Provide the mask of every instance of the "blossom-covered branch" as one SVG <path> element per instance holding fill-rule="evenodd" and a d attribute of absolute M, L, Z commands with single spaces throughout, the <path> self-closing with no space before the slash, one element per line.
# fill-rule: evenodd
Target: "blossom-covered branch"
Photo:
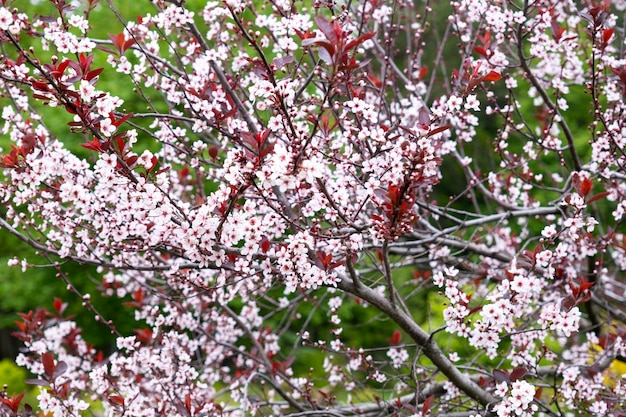
<path fill-rule="evenodd" d="M 380 415 L 417 416 L 625 415 L 626 397 L 620 372 L 626 352 L 624 310 L 626 256 L 625 115 L 624 1 L 460 0 L 449 3 L 363 0 L 348 2 L 263 0 L 102 2 L 54 0 L 39 4 L 0 0 L 0 102 L 2 109 L 0 227 L 34 248 L 32 257 L 11 259 L 10 265 L 25 270 L 50 264 L 71 294 L 20 316 L 16 335 L 26 347 L 16 360 L 34 375 L 28 382 L 40 387 L 37 408 L 52 416 L 80 416 L 95 408 L 107 416 Z M 96 299 L 76 289 L 83 278 L 64 271 L 71 262 L 94 267 L 100 294 L 133 311 L 131 332 L 100 314 Z M 94 346 L 65 309 L 73 301 L 109 328 L 115 349 Z M 0 412 L 13 417 L 30 415 L 22 397 L 1 393 Z"/>

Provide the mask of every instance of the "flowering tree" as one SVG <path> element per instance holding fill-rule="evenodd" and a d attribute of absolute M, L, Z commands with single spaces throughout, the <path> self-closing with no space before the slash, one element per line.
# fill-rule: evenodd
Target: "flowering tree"
<path fill-rule="evenodd" d="M 550 415 L 626 415 L 626 392 L 619 371 L 626 349 L 623 303 L 626 245 L 623 224 L 626 207 L 626 61 L 623 57 L 626 1 L 520 0 L 459 0 L 447 5 L 394 1 L 146 1 L 139 16 L 125 16 L 119 2 L 49 0 L 50 14 L 35 14 L 25 1 L 0 0 L 2 133 L 12 141 L 2 155 L 0 226 L 34 247 L 42 260 L 12 260 L 24 269 L 47 263 L 116 338 L 117 348 L 110 356 L 96 350 L 64 312 L 66 304 L 57 299 L 50 311 L 41 309 L 22 315 L 17 334 L 27 348 L 17 359 L 36 376 L 28 382 L 40 386 L 39 407 L 46 416 L 80 416 L 91 407 L 108 416 L 213 416 Z M 63 272 L 65 262 L 97 266 L 103 293 L 134 308 L 135 334 L 123 334 L 73 283 L 79 278 Z M 2 397 L 2 416 L 31 415 L 20 397 Z M 49 126 L 63 117 L 68 125 L 54 136 Z"/>

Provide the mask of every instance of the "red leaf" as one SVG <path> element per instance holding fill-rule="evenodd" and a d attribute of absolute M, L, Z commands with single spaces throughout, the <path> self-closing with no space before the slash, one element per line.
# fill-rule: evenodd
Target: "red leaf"
<path fill-rule="evenodd" d="M 583 276 L 580 281 L 579 287 L 579 291 L 582 292 L 586 291 L 594 285 L 594 282 L 592 281 L 588 281 L 586 277 Z"/>
<path fill-rule="evenodd" d="M 117 137 L 115 142 L 119 151 L 122 153 L 124 153 L 125 149 L 125 143 L 123 137 L 119 136 Z M 111 113 L 111 117 L 113 117 L 112 115 Z"/>
<path fill-rule="evenodd" d="M 34 134 L 30 133 L 27 133 L 21 140 L 22 144 L 20 148 L 22 155 L 24 156 L 32 152 L 37 142 L 37 140 Z"/>
<path fill-rule="evenodd" d="M 87 72 L 89 69 L 93 61 L 94 57 L 94 55 L 85 56 L 82 52 L 79 57 L 79 61 L 80 67 L 83 71 L 83 72 Z"/>
<path fill-rule="evenodd" d="M 56 366 L 56 367 L 52 376 L 53 379 L 56 379 L 67 371 L 68 367 L 67 363 L 63 361 L 59 361 Z"/>
<path fill-rule="evenodd" d="M 377 88 L 383 87 L 382 86 L 382 80 L 381 82 L 378 78 L 371 74 L 367 74 L 367 76 L 371 83 Z"/>
<path fill-rule="evenodd" d="M 0 164 L 1 167 L 6 168 L 15 168 L 19 167 L 18 150 L 19 152 L 18 148 L 13 145 L 10 146 L 12 146 L 12 150 L 9 154 L 5 155 L 2 157 L 2 161 Z"/>
<path fill-rule="evenodd" d="M 591 191 L 592 185 L 592 180 L 588 178 L 584 178 L 581 182 L 579 192 L 582 197 L 586 197 L 589 193 Z"/>
<path fill-rule="evenodd" d="M 111 112 L 110 116 L 112 120 L 112 123 L 117 127 L 118 127 L 129 119 L 133 116 L 133 113 L 129 113 L 123 116 L 119 119 L 115 120 L 115 118 L 113 114 Z"/>
<path fill-rule="evenodd" d="M 24 397 L 24 393 L 22 393 L 17 396 L 13 395 L 12 394 L 11 398 L 0 398 L 4 404 L 8 407 L 15 413 L 17 413 L 20 404 L 23 397 Z"/>
<path fill-rule="evenodd" d="M 133 38 L 129 38 L 131 39 L 126 40 L 123 45 L 122 51 L 121 51 L 123 55 L 128 49 L 130 49 L 136 42 L 137 41 Z"/>
<path fill-rule="evenodd" d="M 151 172 L 156 168 L 158 164 L 158 160 L 157 156 L 153 155 L 151 159 L 151 165 L 147 170 L 147 172 Z"/>
<path fill-rule="evenodd" d="M 116 35 L 113 41 L 115 47 L 121 52 L 125 41 L 125 38 L 123 32 L 121 32 L 117 35 Z"/>
<path fill-rule="evenodd" d="M 137 302 L 139 303 L 143 303 L 144 298 L 143 293 L 143 288 L 138 288 L 133 294 L 133 299 Z"/>
<path fill-rule="evenodd" d="M 497 81 L 502 78 L 501 74 L 498 73 L 494 71 L 491 71 L 481 79 L 483 79 L 483 81 Z"/>
<path fill-rule="evenodd" d="M 64 304 L 60 298 L 56 297 L 55 298 L 53 302 L 53 307 L 58 314 L 61 315 L 67 306 L 67 304 Z"/>
<path fill-rule="evenodd" d="M 310 38 L 313 38 L 314 36 L 310 31 L 308 28 L 306 32 L 299 31 L 298 29 L 295 29 L 295 31 L 299 38 L 302 40 Z"/>
<path fill-rule="evenodd" d="M 330 23 L 327 19 L 320 15 L 318 15 L 314 19 L 318 27 L 326 37 L 331 43 L 337 44 L 339 40 L 337 35 L 336 26 L 340 25 L 336 22 Z"/>
<path fill-rule="evenodd" d="M 614 28 L 607 28 L 609 29 L 604 29 L 602 35 L 603 43 L 607 44 L 611 38 L 614 32 Z"/>
<path fill-rule="evenodd" d="M 187 410 L 191 410 L 191 397 L 189 393 L 187 393 L 185 397 L 185 406 Z"/>
<path fill-rule="evenodd" d="M 441 126 L 432 130 L 428 132 L 427 137 L 430 137 L 434 135 L 442 132 L 446 130 L 450 129 L 450 125 L 444 125 L 446 126 Z"/>
<path fill-rule="evenodd" d="M 475 307 L 470 310 L 468 315 L 471 315 L 477 312 L 482 310 L 483 306 L 481 305 Z"/>
<path fill-rule="evenodd" d="M 50 386 L 50 384 L 48 381 L 41 379 L 26 379 L 24 382 L 27 384 L 31 385 L 44 386 Z"/>
<path fill-rule="evenodd" d="M 520 366 L 513 369 L 510 375 L 510 378 L 513 382 L 518 380 L 524 377 L 527 373 L 527 372 L 526 368 Z"/>
<path fill-rule="evenodd" d="M 98 138 L 94 137 L 92 141 L 81 144 L 79 145 L 87 149 L 92 150 L 99 152 L 103 152 L 104 151 L 102 147 Z"/>
<path fill-rule="evenodd" d="M 216 159 L 218 155 L 219 151 L 219 148 L 216 146 L 211 146 L 208 151 L 209 155 L 212 159 Z"/>
<path fill-rule="evenodd" d="M 138 161 L 138 157 L 137 155 L 133 155 L 125 159 L 125 163 L 131 168 L 135 166 L 137 159 Z"/>
<path fill-rule="evenodd" d="M 418 76 L 419 79 L 422 79 L 427 75 L 428 71 L 428 66 L 424 65 L 426 66 L 422 66 L 419 71 Z"/>
<path fill-rule="evenodd" d="M 112 50 L 112 49 L 102 46 L 98 45 L 96 48 L 103 51 L 107 53 L 114 54 L 117 52 Z"/>
<path fill-rule="evenodd" d="M 422 409 L 422 415 L 427 415 L 429 412 L 431 408 L 434 401 L 434 395 L 429 395 L 431 396 L 427 397 L 423 404 Z"/>
<path fill-rule="evenodd" d="M 152 339 L 152 332 L 151 330 L 146 328 L 147 329 L 135 329 L 134 331 L 136 335 L 137 340 L 140 342 L 145 344 L 149 344 Z"/>
<path fill-rule="evenodd" d="M 591 204 L 591 203 L 603 198 L 610 194 L 611 193 L 604 191 L 606 192 L 601 192 L 596 194 L 590 198 L 587 202 L 587 204 Z"/>
<path fill-rule="evenodd" d="M 295 58 L 291 55 L 287 55 L 287 56 L 276 58 L 272 61 L 272 65 L 277 69 L 281 69 L 282 67 L 291 63 L 294 62 Z"/>
<path fill-rule="evenodd" d="M 503 382 L 509 383 L 512 381 L 511 380 L 508 374 L 504 371 L 499 370 L 495 369 L 492 374 L 495 380 Z"/>
<path fill-rule="evenodd" d="M 41 360 L 44 367 L 44 369 L 45 373 L 49 376 L 53 376 L 56 366 L 54 362 L 54 356 L 51 352 L 47 352 L 42 355 Z"/>
<path fill-rule="evenodd" d="M 421 125 L 426 128 L 430 127 L 431 121 L 429 113 L 423 106 L 419 111 L 418 116 L 418 120 Z"/>
<path fill-rule="evenodd" d="M 570 294 L 569 294 L 561 300 L 561 307 L 562 311 L 570 311 L 576 304 L 576 299 Z"/>
<path fill-rule="evenodd" d="M 376 33 L 377 32 L 369 32 L 358 37 L 358 38 L 348 42 L 344 48 L 344 51 L 348 51 L 353 48 L 358 46 L 364 42 L 374 37 Z"/>
<path fill-rule="evenodd" d="M 125 401 L 124 398 L 118 395 L 112 395 L 108 397 L 108 400 L 112 403 L 116 405 L 119 405 L 123 407 L 125 405 Z"/>
<path fill-rule="evenodd" d="M 484 57 L 488 56 L 487 55 L 486 49 L 484 47 L 480 46 L 475 46 L 473 49 L 475 52 Z"/>
<path fill-rule="evenodd" d="M 271 242 L 266 238 L 268 237 L 264 237 L 261 242 L 260 245 L 263 252 L 265 253 L 269 250 L 271 246 Z"/>
<path fill-rule="evenodd" d="M 559 23 L 557 22 L 556 18 L 553 18 L 551 22 L 551 27 L 553 35 L 553 39 L 558 42 L 560 41 L 561 37 L 565 30 L 565 28 L 560 27 Z"/>
<path fill-rule="evenodd" d="M 46 102 L 48 102 L 50 99 L 50 97 L 38 94 L 33 94 L 33 98 L 45 101 Z M 45 103 L 43 104 L 48 104 L 46 103 Z"/>
<path fill-rule="evenodd" d="M 68 59 L 66 59 L 61 62 L 56 69 L 60 74 L 61 75 L 62 75 L 70 64 L 74 62 Z"/>
<path fill-rule="evenodd" d="M 327 64 L 332 66 L 333 60 L 333 56 L 335 52 L 334 47 L 334 46 L 326 42 L 316 42 L 323 47 L 318 51 L 319 58 Z"/>
<path fill-rule="evenodd" d="M 31 83 L 31 87 L 36 90 L 43 91 L 49 91 L 49 87 L 48 84 L 43 81 L 35 80 L 34 79 Z"/>
<path fill-rule="evenodd" d="M 97 77 L 103 72 L 104 68 L 99 68 L 88 72 L 84 78 L 85 80 L 90 81 L 95 78 Z"/>
<path fill-rule="evenodd" d="M 396 346 L 400 344 L 402 334 L 401 333 L 399 330 L 395 330 L 392 336 L 388 341 L 391 345 Z"/>

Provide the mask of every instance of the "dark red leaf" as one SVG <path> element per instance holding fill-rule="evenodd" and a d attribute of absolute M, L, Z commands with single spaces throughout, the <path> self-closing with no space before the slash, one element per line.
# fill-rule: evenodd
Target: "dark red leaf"
<path fill-rule="evenodd" d="M 115 119 L 112 113 L 111 112 L 110 117 L 113 119 L 112 122 L 116 127 L 118 127 L 129 119 L 133 116 L 133 113 L 129 113 L 123 116 L 119 119 L 115 120 Z"/>
<path fill-rule="evenodd" d="M 95 78 L 97 77 L 103 72 L 104 68 L 99 68 L 88 72 L 84 78 L 85 80 L 90 81 Z"/>
<path fill-rule="evenodd" d="M 590 192 L 592 188 L 592 180 L 589 178 L 584 178 L 580 183 L 580 185 L 579 192 L 582 197 L 586 197 Z"/>
<path fill-rule="evenodd" d="M 527 373 L 527 369 L 523 367 L 520 366 L 513 369 L 510 375 L 510 378 L 512 382 L 516 381 L 524 377 Z"/>
<path fill-rule="evenodd" d="M 17 413 L 20 404 L 23 397 L 24 397 L 24 393 L 22 393 L 18 395 L 17 396 L 13 395 L 9 398 L 0 398 L 1 401 L 15 413 Z"/>
<path fill-rule="evenodd" d="M 43 91 L 49 91 L 49 87 L 47 83 L 43 81 L 35 80 L 34 79 L 31 83 L 32 88 L 36 90 Z"/>
<path fill-rule="evenodd" d="M 156 168 L 158 164 L 158 160 L 157 156 L 153 155 L 151 159 L 151 165 L 147 170 L 147 172 L 151 172 Z"/>
<path fill-rule="evenodd" d="M 482 310 L 483 306 L 482 305 L 474 307 L 470 310 L 468 315 L 471 315 L 477 312 Z"/>
<path fill-rule="evenodd" d="M 52 376 L 53 380 L 57 378 L 63 374 L 67 371 L 68 367 L 67 363 L 63 361 L 59 361 L 56 365 L 56 367 Z"/>
<path fill-rule="evenodd" d="M 587 202 L 587 204 L 590 204 L 609 195 L 611 193 L 604 191 L 606 192 L 601 192 L 596 194 L 590 198 Z"/>
<path fill-rule="evenodd" d="M 50 99 L 50 97 L 38 94 L 33 94 L 33 98 L 45 101 L 46 102 L 48 102 Z M 48 104 L 46 103 L 45 103 L 43 104 Z"/>
<path fill-rule="evenodd" d="M 98 45 L 96 48 L 103 51 L 107 53 L 114 54 L 117 52 L 112 50 L 112 49 L 102 46 Z"/>
<path fill-rule="evenodd" d="M 54 361 L 54 356 L 51 352 L 47 352 L 42 355 L 41 360 L 44 367 L 44 371 L 48 376 L 52 376 L 54 373 L 56 367 Z"/>
<path fill-rule="evenodd" d="M 337 44 L 339 40 L 337 34 L 335 26 L 340 25 L 336 22 L 331 23 L 327 19 L 320 15 L 318 15 L 314 19 L 318 27 L 326 37 L 328 41 L 332 43 Z"/>
<path fill-rule="evenodd" d="M 125 162 L 128 166 L 132 168 L 136 163 L 137 159 L 138 161 L 138 157 L 137 155 L 133 155 L 127 158 L 126 158 Z"/>
<path fill-rule="evenodd" d="M 79 145 L 87 149 L 92 150 L 99 152 L 103 152 L 103 149 L 98 138 L 94 137 L 92 141 L 81 144 Z"/>
<path fill-rule="evenodd" d="M 579 291 L 582 292 L 586 291 L 594 285 L 594 282 L 592 281 L 588 281 L 586 277 L 583 276 L 580 281 L 579 286 Z"/>
<path fill-rule="evenodd" d="M 65 72 L 68 66 L 73 63 L 75 64 L 75 62 L 71 60 L 67 59 L 65 59 L 58 65 L 56 69 L 60 74 L 61 75 Z"/>
<path fill-rule="evenodd" d="M 41 379 L 27 379 L 26 378 L 25 383 L 30 385 L 45 386 L 50 386 L 50 384 L 48 381 Z"/>
<path fill-rule="evenodd" d="M 110 395 L 108 398 L 108 400 L 112 403 L 116 405 L 124 406 L 125 402 L 124 398 L 118 395 Z"/>
<path fill-rule="evenodd" d="M 360 45 L 364 42 L 374 37 L 376 33 L 377 32 L 370 32 L 364 34 L 353 40 L 347 43 L 344 48 L 344 51 L 349 51 L 349 50 L 359 46 Z"/>
<path fill-rule="evenodd" d="M 430 137 L 434 135 L 450 129 L 450 125 L 444 125 L 446 126 L 441 126 L 432 130 L 428 132 L 427 137 Z"/>
<path fill-rule="evenodd" d="M 562 311 L 570 311 L 576 304 L 576 298 L 570 294 L 568 295 L 562 299 L 561 303 L 561 307 Z"/>
<path fill-rule="evenodd" d="M 510 383 L 511 381 L 509 374 L 504 371 L 495 369 L 492 374 L 495 380 L 503 382 Z"/>
<path fill-rule="evenodd" d="M 323 47 L 321 48 L 320 48 L 318 52 L 319 58 L 327 64 L 332 66 L 333 61 L 333 57 L 335 53 L 335 49 L 333 45 L 329 43 L 325 42 L 318 42 L 316 43 Z"/>

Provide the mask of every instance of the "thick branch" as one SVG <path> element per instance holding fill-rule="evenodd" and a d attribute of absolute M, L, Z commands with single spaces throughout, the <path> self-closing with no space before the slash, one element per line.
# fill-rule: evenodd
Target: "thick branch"
<path fill-rule="evenodd" d="M 456 367 L 444 353 L 427 332 L 417 325 L 413 319 L 400 310 L 395 308 L 390 301 L 377 292 L 366 286 L 356 286 L 349 278 L 345 277 L 337 284 L 339 288 L 360 298 L 377 308 L 384 313 L 403 329 L 422 349 L 422 352 L 431 360 L 438 370 L 448 377 L 451 382 L 470 397 L 474 399 L 486 407 L 496 403 L 498 399 L 482 388 L 469 377 L 461 372 Z"/>

